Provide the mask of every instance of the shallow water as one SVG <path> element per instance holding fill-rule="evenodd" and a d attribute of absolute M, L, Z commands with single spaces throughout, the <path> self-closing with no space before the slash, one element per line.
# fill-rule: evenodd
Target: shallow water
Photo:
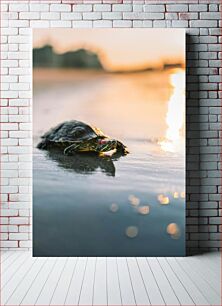
<path fill-rule="evenodd" d="M 176 91 L 170 83 L 170 77 L 176 71 L 148 72 L 129 74 L 112 74 L 83 72 L 82 71 L 34 71 L 34 140 L 33 177 L 34 181 L 33 216 L 33 236 L 34 256 L 182 256 L 185 252 L 185 201 L 184 136 L 180 136 L 181 145 L 173 153 L 165 150 L 160 141 L 164 139 L 171 124 L 168 119 L 170 100 Z M 72 119 L 77 119 L 96 126 L 113 138 L 121 140 L 129 148 L 130 154 L 112 160 L 102 160 L 95 156 L 82 155 L 65 157 L 57 152 L 42 151 L 35 148 L 41 134 L 58 123 Z M 175 121 L 179 114 L 175 112 Z"/>

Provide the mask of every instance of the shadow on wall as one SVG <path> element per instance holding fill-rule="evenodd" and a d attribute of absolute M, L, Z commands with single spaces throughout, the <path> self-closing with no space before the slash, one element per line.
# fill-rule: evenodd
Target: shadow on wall
<path fill-rule="evenodd" d="M 199 76 L 197 72 L 198 66 L 197 50 L 194 50 L 198 44 L 194 44 L 193 37 L 189 35 L 186 35 L 186 255 L 193 255 L 201 253 L 205 250 L 199 248 L 199 237 L 198 237 L 200 221 L 200 211 L 199 202 L 201 201 L 200 184 L 201 171 L 200 166 L 200 116 L 199 101 L 200 95 L 199 91 L 200 87 L 199 82 Z M 206 228 L 201 231 L 207 231 L 208 225 L 201 225 Z"/>

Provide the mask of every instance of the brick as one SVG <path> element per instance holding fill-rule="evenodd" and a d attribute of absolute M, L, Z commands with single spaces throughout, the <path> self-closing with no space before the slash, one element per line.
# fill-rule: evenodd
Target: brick
<path fill-rule="evenodd" d="M 190 22 L 190 26 L 193 27 L 201 27 L 205 28 L 206 27 L 208 28 L 217 27 L 217 21 L 215 20 L 191 20 Z"/>
<path fill-rule="evenodd" d="M 143 21 L 141 20 L 133 20 L 133 27 L 135 28 L 139 28 L 143 27 Z M 151 27 L 152 25 L 152 20 L 151 22 Z"/>
<path fill-rule="evenodd" d="M 112 21 L 110 20 L 96 20 L 94 21 L 93 22 L 93 27 L 98 28 L 112 28 Z"/>
<path fill-rule="evenodd" d="M 16 4 L 9 4 L 9 12 L 17 12 L 28 11 L 29 9 L 29 8 L 28 4 L 18 3 Z"/>
<path fill-rule="evenodd" d="M 2 19 L 1 22 L 1 26 L 2 28 L 7 27 L 9 26 L 9 22 L 8 19 Z"/>
<path fill-rule="evenodd" d="M 199 39 L 200 43 L 207 43 L 208 44 L 213 43 L 217 43 L 217 36 L 201 36 Z"/>
<path fill-rule="evenodd" d="M 18 67 L 18 61 L 16 60 L 1 60 L 1 66 L 4 67 Z"/>
<path fill-rule="evenodd" d="M 189 4 L 189 11 L 200 12 L 207 11 L 208 7 L 207 9 L 207 4 Z"/>
<path fill-rule="evenodd" d="M 207 202 L 200 202 L 199 205 L 200 209 L 217 209 L 218 207 L 218 206 L 217 202 L 211 201 L 211 202 L 209 201 Z"/>
<path fill-rule="evenodd" d="M 47 20 L 59 20 L 60 18 L 60 13 L 56 12 L 43 12 L 42 14 L 41 12 L 41 17 L 40 17 L 43 21 L 44 19 Z M 62 13 L 61 16 L 65 16 L 63 15 L 65 14 L 72 14 L 70 13 Z M 63 17 L 62 17 L 62 19 L 66 19 Z"/>
<path fill-rule="evenodd" d="M 200 31 L 200 35 L 209 35 L 209 29 L 205 28 L 201 28 Z"/>
<path fill-rule="evenodd" d="M 153 27 L 156 28 L 162 28 L 167 27 L 167 21 L 165 20 L 154 20 L 153 23 Z M 152 27 L 152 23 L 151 21 L 150 27 Z"/>
<path fill-rule="evenodd" d="M 212 224 L 222 225 L 221 224 L 221 217 L 210 217 L 209 219 L 209 223 Z"/>
<path fill-rule="evenodd" d="M 1 216 L 4 217 L 18 216 L 18 212 L 17 210 L 7 209 L 1 209 Z M 16 186 L 12 186 L 11 188 L 17 188 Z M 9 186 L 8 188 L 10 188 Z M 8 193 L 10 193 L 9 191 Z"/>
<path fill-rule="evenodd" d="M 29 27 L 29 21 L 27 20 L 9 20 L 9 27 Z"/>
<path fill-rule="evenodd" d="M 81 20 L 78 20 L 80 21 L 74 21 L 72 22 L 72 26 L 75 28 L 92 28 L 92 21 L 88 20 L 83 20 L 85 21 Z"/>
<path fill-rule="evenodd" d="M 165 19 L 172 20 L 177 20 L 178 18 L 178 13 L 165 13 Z"/>
<path fill-rule="evenodd" d="M 26 43 L 27 44 L 20 44 L 19 47 L 19 51 L 30 51 L 30 45 Z M 35 23 L 37 23 L 37 21 L 32 21 Z"/>
<path fill-rule="evenodd" d="M 199 52 L 199 58 L 202 59 L 216 59 L 217 57 L 217 53 L 215 52 Z"/>
<path fill-rule="evenodd" d="M 26 115 L 9 115 L 9 121 L 12 122 L 19 122 L 17 123 L 24 122 L 28 122 L 30 121 L 30 117 Z"/>
<path fill-rule="evenodd" d="M 107 12 L 111 11 L 111 5 L 109 4 L 95 4 L 93 5 L 93 9 L 94 11 L 103 12 Z"/>
<path fill-rule="evenodd" d="M 209 4 L 209 11 L 212 12 L 217 12 L 219 8 L 218 5 L 219 4 Z"/>
<path fill-rule="evenodd" d="M 1 28 L 1 35 L 17 35 L 18 33 L 18 28 Z"/>
<path fill-rule="evenodd" d="M 3 248 L 13 248 L 11 247 L 17 248 L 18 246 L 18 242 L 16 241 L 1 241 L 0 243 L 0 247 Z"/>
<path fill-rule="evenodd" d="M 51 20 L 50 22 L 50 26 L 54 28 L 70 28 L 72 26 L 72 22 L 71 21 L 63 20 L 64 21 L 58 20 Z"/>
<path fill-rule="evenodd" d="M 7 130 L 18 130 L 18 123 L 3 123 L 5 124 L 1 124 L 1 130 L 4 130 L 2 131 Z"/>
<path fill-rule="evenodd" d="M 105 12 L 103 13 L 102 14 L 102 19 L 111 19 L 109 20 L 118 19 L 122 19 L 122 13 L 120 12 Z"/>
<path fill-rule="evenodd" d="M 89 12 L 87 13 L 83 13 L 83 19 L 90 20 L 95 20 L 100 19 L 102 18 L 102 14 L 99 12 Z"/>
<path fill-rule="evenodd" d="M 21 123 L 19 124 L 20 130 L 27 130 L 31 131 L 32 129 L 32 124 L 28 123 Z"/>
<path fill-rule="evenodd" d="M 9 224 L 16 224 L 20 225 L 27 224 L 29 223 L 29 219 L 25 217 L 10 217 L 9 220 Z"/>
<path fill-rule="evenodd" d="M 152 20 L 160 19 L 164 19 L 164 14 L 162 13 L 147 13 L 143 12 L 145 13 L 129 12 L 123 12 L 123 19 L 154 19 Z"/>
<path fill-rule="evenodd" d="M 177 28 L 178 27 L 179 28 L 188 27 L 188 21 L 186 20 L 173 20 L 172 22 L 172 26 Z"/>
<path fill-rule="evenodd" d="M 6 4 L 2 3 L 1 6 L 1 12 L 5 12 L 8 11 L 8 4 Z"/>
<path fill-rule="evenodd" d="M 50 7 L 50 11 L 61 12 L 67 12 L 71 11 L 71 5 L 65 4 L 51 4 Z"/>
<path fill-rule="evenodd" d="M 30 21 L 30 27 L 33 28 L 49 28 L 50 24 L 51 23 L 47 20 L 38 20 L 34 21 Z"/>
<path fill-rule="evenodd" d="M 30 103 L 29 100 L 25 99 L 12 99 L 14 100 L 9 100 L 9 106 L 25 106 L 23 107 L 29 106 Z"/>
<path fill-rule="evenodd" d="M 207 233 L 195 233 L 191 234 L 191 240 L 198 240 L 199 241 L 204 240 L 208 240 L 209 236 L 209 234 Z"/>
<path fill-rule="evenodd" d="M 22 248 L 28 248 L 32 247 L 31 241 L 19 241 L 19 247 Z"/>
<path fill-rule="evenodd" d="M 221 14 L 219 11 L 218 13 L 214 12 L 210 13 L 212 12 L 201 12 L 200 15 L 200 19 L 210 20 L 210 19 L 214 20 L 216 19 L 220 20 L 221 18 Z"/>
<path fill-rule="evenodd" d="M 28 240 L 28 233 L 9 233 L 9 240 Z"/>
<path fill-rule="evenodd" d="M 153 25 L 151 20 L 143 20 L 143 28 L 152 28 L 152 24 Z"/>
<path fill-rule="evenodd" d="M 71 13 L 61 13 L 61 19 L 64 20 L 80 20 L 82 19 L 82 15 L 81 13 L 73 12 Z"/>
<path fill-rule="evenodd" d="M 14 170 L 3 170 L 1 171 L 2 173 L 2 177 L 6 177 L 7 179 L 7 177 L 11 178 L 14 177 L 18 177 L 18 171 Z"/>
<path fill-rule="evenodd" d="M 19 19 L 38 19 L 40 18 L 40 14 L 37 12 L 22 12 L 20 13 L 19 14 Z"/>
<path fill-rule="evenodd" d="M 145 5 L 143 6 L 144 10 L 144 12 L 156 12 L 160 13 L 161 12 L 165 12 L 165 8 L 164 5 L 160 5 L 156 4 L 157 5 Z"/>
<path fill-rule="evenodd" d="M 30 11 L 41 12 L 48 12 L 49 10 L 49 4 L 43 3 L 39 4 L 41 3 L 31 3 L 30 5 L 29 3 Z"/>
<path fill-rule="evenodd" d="M 169 12 L 187 12 L 188 10 L 188 5 L 178 4 L 174 4 L 170 5 L 166 5 L 166 10 Z"/>
<path fill-rule="evenodd" d="M 4 99 L 1 97 L 0 101 L 1 105 L 0 103 L 1 107 L 8 106 L 8 99 Z"/>
<path fill-rule="evenodd" d="M 27 138 L 31 137 L 31 135 L 29 131 L 11 131 L 9 132 L 10 138 Z"/>
<path fill-rule="evenodd" d="M 19 209 L 19 216 L 24 217 L 29 217 L 30 215 L 30 209 Z M 22 185 L 20 192 L 22 192 L 22 190 L 24 190 L 25 187 L 25 192 L 30 192 L 29 189 L 29 187 L 27 186 L 23 187 Z"/>
<path fill-rule="evenodd" d="M 221 60 L 210 60 L 209 63 L 210 67 L 221 67 Z"/>
<path fill-rule="evenodd" d="M 30 153 L 31 151 L 31 149 L 28 145 L 27 147 L 23 146 L 10 146 L 12 147 L 8 147 L 8 152 L 14 154 L 19 154 Z"/>
<path fill-rule="evenodd" d="M 30 84 L 28 83 L 14 83 L 10 84 L 10 89 L 13 90 L 29 90 L 30 88 Z"/>
<path fill-rule="evenodd" d="M 8 240 L 8 236 L 9 237 L 8 233 L 1 233 L 1 241 Z"/>
<path fill-rule="evenodd" d="M 73 5 L 73 11 L 82 12 L 90 12 L 94 9 L 93 8 L 92 4 L 75 4 L 77 5 Z"/>
<path fill-rule="evenodd" d="M 4 146 L 18 145 L 18 140 L 16 139 L 4 138 L 6 139 L 2 139 L 1 145 Z M 2 165 L 2 169 L 6 167 L 7 164 L 3 165 L 5 166 Z"/>
<path fill-rule="evenodd" d="M 8 41 L 8 42 L 13 44 L 17 43 L 15 44 L 19 43 L 17 44 L 27 43 L 27 38 L 28 37 L 19 35 L 17 36 L 9 36 Z"/>
<path fill-rule="evenodd" d="M 133 11 L 138 12 L 142 12 L 143 10 L 143 5 L 139 4 L 134 4 L 133 7 Z"/>
<path fill-rule="evenodd" d="M 132 11 L 132 5 L 130 4 L 113 4 L 112 7 L 112 11 L 116 12 L 114 11 L 123 12 L 127 12 Z"/>
<path fill-rule="evenodd" d="M 19 232 L 25 233 L 29 232 L 28 233 L 31 231 L 29 226 L 25 225 L 27 226 L 19 226 Z"/>
<path fill-rule="evenodd" d="M 209 236 L 210 240 L 220 240 L 221 242 L 222 237 L 221 233 L 210 233 L 210 238 Z"/>
<path fill-rule="evenodd" d="M 0 226 L 0 232 L 3 233 L 14 232 L 18 232 L 18 226 L 1 225 Z M 5 239 L 8 240 L 8 239 L 9 238 Z"/>
<path fill-rule="evenodd" d="M 30 59 L 30 57 L 31 57 L 29 52 L 22 52 L 19 51 L 15 52 L 8 52 L 8 59 Z M 16 78 L 18 79 L 17 76 Z"/>
<path fill-rule="evenodd" d="M 219 76 L 216 75 L 212 75 L 214 76 L 209 76 L 209 81 L 212 82 L 216 82 L 220 83 L 222 79 L 221 80 L 221 76 L 217 75 Z"/>
<path fill-rule="evenodd" d="M 132 27 L 132 21 L 128 20 L 114 20 L 113 23 L 113 27 Z"/>
<path fill-rule="evenodd" d="M 179 19 L 184 20 L 194 19 L 198 19 L 198 13 L 179 13 Z"/>
<path fill-rule="evenodd" d="M 211 28 L 213 29 L 209 29 L 210 35 L 217 35 L 218 36 L 222 34 L 222 29 L 220 28 Z"/>

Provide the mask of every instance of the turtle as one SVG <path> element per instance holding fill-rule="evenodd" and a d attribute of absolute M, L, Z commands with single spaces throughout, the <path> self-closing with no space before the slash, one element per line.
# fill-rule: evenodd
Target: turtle
<path fill-rule="evenodd" d="M 118 152 L 124 155 L 128 154 L 129 152 L 126 146 L 121 142 L 117 140 L 111 138 L 103 133 L 99 128 L 91 126 L 83 122 L 76 120 L 72 120 L 70 121 L 66 121 L 57 125 L 41 136 L 42 139 L 40 143 L 38 143 L 37 148 L 42 149 L 49 150 L 54 148 L 58 148 L 62 150 L 65 155 L 72 155 L 76 153 L 89 152 L 93 152 L 97 153 L 100 157 L 107 156 L 111 156 Z"/>

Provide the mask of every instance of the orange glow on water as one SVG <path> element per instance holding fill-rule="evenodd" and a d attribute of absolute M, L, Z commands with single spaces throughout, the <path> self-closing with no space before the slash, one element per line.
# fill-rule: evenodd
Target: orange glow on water
<path fill-rule="evenodd" d="M 164 151 L 173 152 L 177 152 L 184 151 L 184 137 L 183 132 L 184 134 L 185 116 L 185 70 L 180 69 L 174 73 L 170 77 L 170 82 L 173 87 L 173 92 L 169 100 L 168 105 L 168 109 L 166 117 L 167 128 L 164 141 L 159 142 L 161 147 Z"/>
<path fill-rule="evenodd" d="M 172 239 L 179 239 L 181 234 L 180 231 L 180 230 L 177 224 L 175 223 L 170 223 L 167 227 L 167 233 L 170 235 Z"/>
<path fill-rule="evenodd" d="M 134 206 L 138 206 L 140 203 L 140 199 L 133 195 L 130 195 L 128 198 L 131 205 Z"/>
<path fill-rule="evenodd" d="M 150 207 L 147 205 L 143 206 L 141 206 L 137 208 L 138 213 L 142 215 L 148 215 L 150 211 Z"/>
<path fill-rule="evenodd" d="M 159 196 L 158 194 L 158 198 L 157 196 L 159 203 L 160 201 L 160 204 L 164 205 L 168 205 L 170 202 L 168 197 L 161 194 Z"/>

